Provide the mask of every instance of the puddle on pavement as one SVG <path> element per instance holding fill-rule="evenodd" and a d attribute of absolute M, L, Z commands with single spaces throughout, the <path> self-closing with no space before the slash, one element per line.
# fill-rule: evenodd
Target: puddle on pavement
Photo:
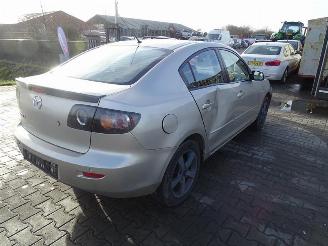
<path fill-rule="evenodd" d="M 310 97 L 311 86 L 302 84 L 294 83 L 296 84 L 288 84 L 288 90 L 299 95 Z"/>
<path fill-rule="evenodd" d="M 290 112 L 295 112 L 307 114 L 311 114 L 321 116 L 328 117 L 328 102 L 324 102 L 313 100 L 289 100 L 281 103 L 280 107 L 281 111 Z"/>
<path fill-rule="evenodd" d="M 321 101 L 316 99 L 312 97 L 310 92 L 311 90 L 308 85 L 307 85 L 295 83 L 293 84 L 288 84 L 287 89 L 288 91 L 301 97 L 303 99 L 292 100 L 288 100 L 280 103 L 280 107 L 281 111 L 290 112 L 296 112 L 306 114 L 311 114 L 321 116 L 328 117 L 328 101 Z"/>

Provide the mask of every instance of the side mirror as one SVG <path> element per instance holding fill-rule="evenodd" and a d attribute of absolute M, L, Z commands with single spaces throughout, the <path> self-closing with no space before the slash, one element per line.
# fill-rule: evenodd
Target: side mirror
<path fill-rule="evenodd" d="M 257 71 L 253 71 L 251 75 L 251 79 L 257 81 L 263 81 L 265 78 L 264 74 L 262 73 L 264 72 Z"/>

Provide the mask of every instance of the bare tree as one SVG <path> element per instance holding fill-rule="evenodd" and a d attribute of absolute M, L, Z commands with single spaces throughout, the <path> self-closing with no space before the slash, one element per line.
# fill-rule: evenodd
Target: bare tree
<path fill-rule="evenodd" d="M 230 33 L 232 35 L 237 35 L 241 38 L 245 38 L 250 37 L 255 34 L 262 34 L 271 35 L 272 33 L 272 31 L 267 28 L 263 29 L 254 30 L 249 26 L 243 26 L 227 25 L 226 28 Z"/>

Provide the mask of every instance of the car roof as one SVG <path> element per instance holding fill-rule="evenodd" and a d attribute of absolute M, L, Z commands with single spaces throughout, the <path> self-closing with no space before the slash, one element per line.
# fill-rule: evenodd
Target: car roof
<path fill-rule="evenodd" d="M 144 39 L 146 40 L 141 40 L 141 43 L 137 44 L 137 40 L 125 41 L 112 43 L 108 45 L 120 45 L 125 46 L 125 45 L 129 46 L 133 45 L 137 46 L 138 44 L 140 47 L 150 47 L 167 49 L 172 50 L 172 51 L 185 46 L 189 46 L 193 45 L 198 46 L 206 46 L 206 43 L 209 47 L 214 46 L 219 47 L 223 47 L 227 48 L 227 46 L 219 43 L 213 42 L 203 42 L 188 40 L 167 39 Z"/>
<path fill-rule="evenodd" d="M 263 45 L 273 46 L 277 46 L 282 47 L 287 45 L 287 43 L 279 42 L 259 42 L 252 44 L 254 45 L 258 45 L 265 46 Z"/>

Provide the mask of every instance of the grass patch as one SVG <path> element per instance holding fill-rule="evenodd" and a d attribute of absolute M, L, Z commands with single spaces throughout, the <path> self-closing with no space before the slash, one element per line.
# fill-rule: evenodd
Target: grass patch
<path fill-rule="evenodd" d="M 25 77 L 45 73 L 48 69 L 48 68 L 37 65 L 20 63 L 13 62 L 2 60 L 0 60 L 0 81 L 13 81 L 18 77 Z M 5 82 L 1 82 L 1 84 L 3 83 Z"/>
<path fill-rule="evenodd" d="M 15 80 L 0 80 L 0 86 L 11 86 L 16 84 Z"/>

